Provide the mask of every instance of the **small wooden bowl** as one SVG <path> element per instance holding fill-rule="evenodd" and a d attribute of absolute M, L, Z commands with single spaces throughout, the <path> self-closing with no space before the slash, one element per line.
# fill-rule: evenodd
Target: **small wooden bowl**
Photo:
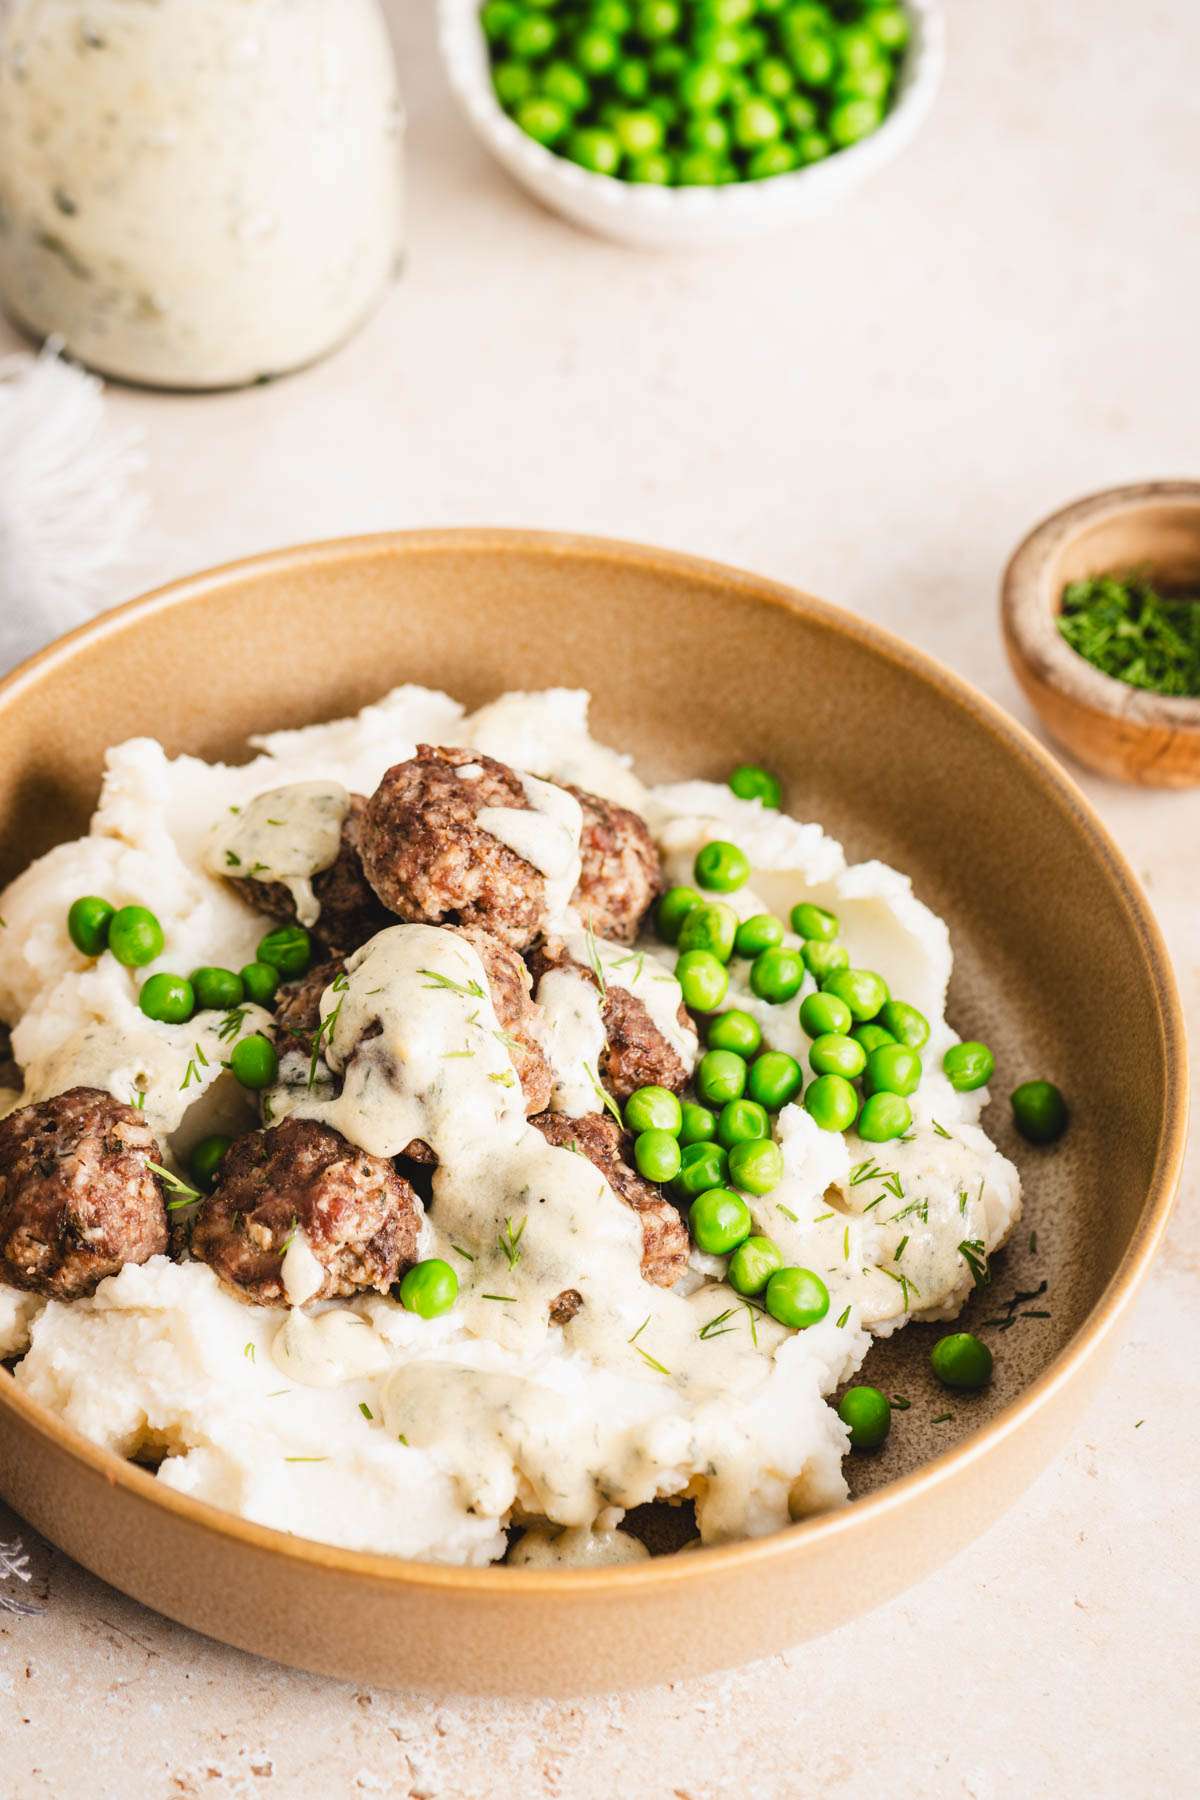
<path fill-rule="evenodd" d="M 1052 736 L 1087 766 L 1121 780 L 1147 786 L 1181 788 L 1200 784 L 1200 698 L 1167 698 L 1138 689 L 1102 673 L 1074 651 L 1061 636 L 1057 623 L 1064 587 L 1071 581 L 1105 573 L 1144 572 L 1165 588 L 1200 593 L 1200 481 L 1154 481 L 1111 489 L 1084 498 L 1048 517 L 1023 540 L 1009 562 L 1002 584 L 1001 612 L 1007 652 L 1016 676 Z"/>

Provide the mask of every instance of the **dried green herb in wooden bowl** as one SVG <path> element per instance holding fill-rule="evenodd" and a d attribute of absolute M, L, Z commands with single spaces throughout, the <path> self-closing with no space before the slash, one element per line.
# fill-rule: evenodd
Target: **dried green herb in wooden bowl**
<path fill-rule="evenodd" d="M 1070 582 L 1064 589 L 1057 629 L 1073 649 L 1102 672 L 1129 685 L 1168 696 L 1200 697 L 1200 597 L 1168 597 L 1161 594 L 1144 575 L 1106 575 Z"/>

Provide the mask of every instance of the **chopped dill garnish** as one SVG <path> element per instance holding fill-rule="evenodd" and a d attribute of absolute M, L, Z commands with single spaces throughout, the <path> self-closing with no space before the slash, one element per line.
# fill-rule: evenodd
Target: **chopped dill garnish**
<path fill-rule="evenodd" d="M 472 1059 L 476 1053 L 469 1049 L 459 1050 L 459 1051 L 443 1053 L 443 1060 Z"/>
<path fill-rule="evenodd" d="M 1200 603 L 1193 597 L 1163 598 L 1142 572 L 1123 576 L 1108 574 L 1072 582 L 1064 587 L 1058 630 L 1071 648 L 1101 672 L 1135 688 L 1178 697 L 1200 697 Z"/>
<path fill-rule="evenodd" d="M 497 1302 L 509 1303 L 513 1304 L 517 1303 L 517 1297 L 499 1294 L 487 1293 L 482 1293 L 481 1298 L 485 1300 Z"/>
<path fill-rule="evenodd" d="M 898 1395 L 891 1395 L 890 1402 L 893 1407 L 899 1410 L 906 1410 L 910 1408 L 912 1403 L 908 1398 Z"/>
<path fill-rule="evenodd" d="M 951 1421 L 954 1415 L 951 1413 L 944 1413 L 932 1419 L 930 1424 L 937 1425 Z"/>
<path fill-rule="evenodd" d="M 473 1263 L 476 1259 L 472 1254 L 462 1247 L 451 1242 L 450 1248 L 461 1257 L 469 1262 Z"/>
<path fill-rule="evenodd" d="M 811 1222 L 813 1224 L 824 1222 L 836 1216 L 833 1210 L 829 1210 L 815 1217 Z"/>
<path fill-rule="evenodd" d="M 265 822 L 268 825 L 275 827 L 280 827 L 284 824 L 284 820 L 273 818 L 267 818 Z"/>
<path fill-rule="evenodd" d="M 847 1324 L 852 1309 L 849 1303 L 840 1315 L 836 1321 L 836 1326 L 841 1329 Z"/>
<path fill-rule="evenodd" d="M 168 1210 L 175 1210 L 198 1203 L 204 1198 L 202 1192 L 172 1173 L 169 1169 L 147 1158 L 146 1166 L 159 1176 L 169 1193 L 178 1197 L 168 1202 Z"/>
<path fill-rule="evenodd" d="M 236 815 L 241 813 L 241 805 L 231 804 L 228 809 L 230 813 Z"/>
<path fill-rule="evenodd" d="M 514 1230 L 511 1219 L 506 1218 L 505 1223 L 506 1230 L 498 1239 L 499 1247 L 507 1259 L 510 1271 L 515 1269 L 521 1258 L 520 1242 L 528 1221 L 527 1215 Z"/>
<path fill-rule="evenodd" d="M 799 1223 L 798 1215 L 780 1202 L 775 1202 L 777 1210 L 792 1222 Z"/>
<path fill-rule="evenodd" d="M 633 951 L 616 960 L 610 965 L 615 968 L 624 966 L 633 961 L 637 965 L 631 979 L 632 985 L 636 986 L 641 979 L 644 971 L 645 951 Z"/>
<path fill-rule="evenodd" d="M 604 969 L 599 956 L 595 935 L 590 914 L 585 925 L 585 941 L 587 957 L 601 996 L 605 997 L 607 990 Z"/>
<path fill-rule="evenodd" d="M 968 1239 L 960 1242 L 957 1248 L 969 1268 L 976 1288 L 989 1285 L 991 1278 L 985 1244 L 982 1239 Z"/>
<path fill-rule="evenodd" d="M 647 1315 L 641 1324 L 627 1341 L 637 1352 L 647 1364 L 658 1372 L 669 1377 L 671 1372 L 636 1341 L 649 1323 L 651 1315 Z"/>
<path fill-rule="evenodd" d="M 733 1315 L 735 1308 L 730 1307 L 712 1318 L 698 1331 L 699 1339 L 706 1340 L 711 1337 L 723 1335 L 735 1328 L 726 1323 Z"/>
<path fill-rule="evenodd" d="M 1028 1247 L 1029 1253 L 1036 1255 L 1038 1247 L 1038 1236 L 1036 1230 L 1029 1233 Z"/>
<path fill-rule="evenodd" d="M 322 1016 L 317 1031 L 314 1033 L 306 1088 L 311 1092 L 316 1084 L 323 1050 L 328 1045 L 337 1026 L 344 1003 L 348 981 L 343 972 L 331 985 L 334 990 L 339 992 L 339 999 L 329 1013 Z"/>
<path fill-rule="evenodd" d="M 1044 1278 L 1035 1290 L 1018 1290 L 1008 1299 L 1001 1303 L 1001 1315 L 982 1321 L 982 1327 L 993 1327 L 1003 1330 L 1011 1329 L 1022 1317 L 1051 1317 L 1048 1312 L 1021 1311 L 1029 1302 L 1040 1298 L 1048 1290 L 1048 1281 Z"/>
<path fill-rule="evenodd" d="M 750 1332 L 754 1347 L 758 1348 L 757 1330 L 755 1316 L 756 1308 L 743 1298 L 742 1304 L 747 1313 Z"/>
<path fill-rule="evenodd" d="M 953 1141 L 952 1134 L 942 1127 L 936 1119 L 931 1119 L 932 1128 L 937 1135 L 942 1138 Z"/>
<path fill-rule="evenodd" d="M 253 1341 L 248 1341 L 244 1347 L 243 1354 L 244 1358 L 254 1363 L 256 1359 L 256 1347 Z"/>
<path fill-rule="evenodd" d="M 187 1090 L 194 1082 L 199 1083 L 202 1078 L 195 1059 L 189 1059 L 186 1067 L 184 1079 L 178 1091 L 182 1092 Z"/>
<path fill-rule="evenodd" d="M 146 1089 L 135 1086 L 132 1091 L 131 1096 L 131 1103 L 137 1111 L 144 1111 L 146 1098 Z"/>
<path fill-rule="evenodd" d="M 848 1261 L 850 1253 L 850 1226 L 847 1224 L 844 1231 L 843 1242 L 843 1250 L 844 1260 Z"/>
<path fill-rule="evenodd" d="M 250 873 L 253 875 L 267 871 L 268 867 L 266 863 L 257 860 L 251 867 Z"/>
<path fill-rule="evenodd" d="M 452 991 L 466 998 L 484 999 L 484 993 L 478 982 L 473 979 L 464 985 L 435 970 L 422 968 L 417 972 L 428 977 L 426 987 Z"/>
<path fill-rule="evenodd" d="M 406 1447 L 410 1447 L 409 1441 L 404 1433 L 398 1433 L 398 1441 Z"/>
<path fill-rule="evenodd" d="M 240 867 L 241 863 L 241 858 L 231 850 L 227 850 L 225 854 L 226 865 L 230 867 Z"/>
<path fill-rule="evenodd" d="M 870 1202 L 862 1209 L 864 1215 L 882 1204 L 887 1195 L 881 1192 Z"/>
<path fill-rule="evenodd" d="M 849 1181 L 851 1186 L 856 1186 L 883 1173 L 878 1166 L 873 1158 L 868 1158 L 853 1167 L 850 1172 Z"/>
<path fill-rule="evenodd" d="M 289 1232 L 280 1247 L 280 1254 L 285 1255 L 295 1240 L 299 1229 L 297 1216 L 293 1214 Z"/>
<path fill-rule="evenodd" d="M 373 1421 L 374 1415 L 367 1402 L 360 1402 L 358 1408 L 363 1417 L 368 1421 Z"/>
<path fill-rule="evenodd" d="M 286 1456 L 283 1460 L 287 1463 L 299 1464 L 306 1463 L 322 1463 L 330 1459 L 326 1456 Z"/>
<path fill-rule="evenodd" d="M 503 1071 L 490 1073 L 488 1078 L 492 1082 L 507 1088 L 515 1087 L 517 1079 L 514 1072 L 511 1068 Z"/>
<path fill-rule="evenodd" d="M 900 1176 L 896 1171 L 890 1171 L 883 1178 L 883 1186 L 897 1199 L 905 1198 L 903 1186 Z"/>
<path fill-rule="evenodd" d="M 961 1216 L 965 1216 L 969 1200 L 968 1194 L 964 1190 L 959 1192 L 958 1199 L 958 1209 Z"/>
<path fill-rule="evenodd" d="M 893 1258 L 894 1262 L 899 1263 L 909 1240 L 909 1234 L 905 1234 L 899 1241 L 893 1254 Z"/>
<path fill-rule="evenodd" d="M 227 1011 L 216 1033 L 220 1042 L 227 1043 L 234 1039 L 239 1035 L 247 1015 L 247 1009 L 243 1007 L 235 1007 Z"/>
<path fill-rule="evenodd" d="M 502 1045 L 511 1051 L 521 1048 L 519 1040 L 512 1035 L 501 1029 L 497 1029 L 492 1034 Z"/>
<path fill-rule="evenodd" d="M 905 1311 L 911 1311 L 910 1292 L 919 1297 L 920 1291 L 916 1284 L 902 1273 L 897 1273 L 890 1269 L 880 1267 L 879 1272 L 890 1278 L 900 1286 L 902 1291 L 902 1302 Z"/>
<path fill-rule="evenodd" d="M 584 1063 L 582 1067 L 587 1075 L 602 1109 L 609 1112 L 619 1126 L 623 1128 L 624 1122 L 619 1106 L 611 1095 L 602 1087 L 597 1073 L 590 1064 Z"/>
<path fill-rule="evenodd" d="M 918 1216 L 923 1223 L 927 1224 L 929 1203 L 927 1200 L 918 1200 L 909 1204 L 884 1222 L 891 1224 L 903 1221 L 912 1216 Z"/>

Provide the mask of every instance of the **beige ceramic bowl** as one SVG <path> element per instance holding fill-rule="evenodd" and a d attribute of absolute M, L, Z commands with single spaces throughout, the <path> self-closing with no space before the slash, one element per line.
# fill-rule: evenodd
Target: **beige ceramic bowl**
<path fill-rule="evenodd" d="M 344 1552 L 250 1525 L 159 1487 L 151 1476 L 92 1447 L 0 1379 L 0 1487 L 22 1516 L 91 1570 L 160 1611 L 231 1644 L 345 1679 L 457 1691 L 562 1694 L 659 1681 L 729 1665 L 821 1632 L 886 1599 L 974 1540 L 1052 1455 L 1098 1386 L 1167 1217 L 1185 1139 L 1185 1052 L 1178 1000 L 1164 947 L 1135 878 L 1074 786 L 1024 731 L 937 664 L 856 618 L 763 579 L 680 556 L 606 541 L 492 531 L 380 536 L 269 555 L 174 585 L 71 635 L 0 687 L 0 878 L 87 823 L 107 744 L 137 731 L 159 735 L 171 750 L 236 757 L 248 732 L 345 714 L 402 679 L 442 685 L 473 706 L 511 685 L 588 684 L 599 736 L 632 749 L 649 776 L 721 775 L 747 758 L 778 768 L 795 811 L 824 821 L 855 857 L 878 855 L 913 873 L 919 893 L 950 920 L 957 952 L 950 1016 L 996 1048 L 999 1092 L 1034 1073 L 1058 1080 L 1075 1106 L 1071 1133 L 1053 1152 L 1033 1151 L 1015 1141 L 1001 1097 L 986 1122 L 1026 1178 L 1027 1219 L 967 1322 L 993 1317 L 1014 1292 L 1048 1284 L 1030 1319 L 997 1333 L 995 1382 L 981 1397 L 948 1397 L 927 1374 L 932 1328 L 912 1327 L 870 1353 L 867 1376 L 910 1398 L 881 1454 L 850 1460 L 857 1503 L 767 1539 L 605 1571 L 462 1570 Z"/>
<path fill-rule="evenodd" d="M 1145 572 L 1167 592 L 1200 593 L 1200 482 L 1179 480 L 1141 483 L 1087 495 L 1041 522 L 1018 546 L 1003 577 L 1001 608 L 1006 645 L 1013 670 L 1049 732 L 1084 764 L 1114 778 L 1146 786 L 1180 788 L 1200 785 L 1200 698 L 1168 697 L 1138 689 L 1108 676 L 1078 655 L 1062 638 L 1058 625 L 1064 587 L 1070 582 L 1105 573 Z"/>

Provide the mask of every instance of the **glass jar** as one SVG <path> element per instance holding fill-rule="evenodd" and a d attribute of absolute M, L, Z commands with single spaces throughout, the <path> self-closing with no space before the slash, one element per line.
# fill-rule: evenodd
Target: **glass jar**
<path fill-rule="evenodd" d="M 402 121 L 391 49 L 377 0 L 9 0 L 0 4 L 0 298 L 18 323 L 37 336 L 58 335 L 71 354 L 104 374 L 170 388 L 211 388 L 248 383 L 313 361 L 345 339 L 376 305 L 397 265 L 401 231 Z"/>

